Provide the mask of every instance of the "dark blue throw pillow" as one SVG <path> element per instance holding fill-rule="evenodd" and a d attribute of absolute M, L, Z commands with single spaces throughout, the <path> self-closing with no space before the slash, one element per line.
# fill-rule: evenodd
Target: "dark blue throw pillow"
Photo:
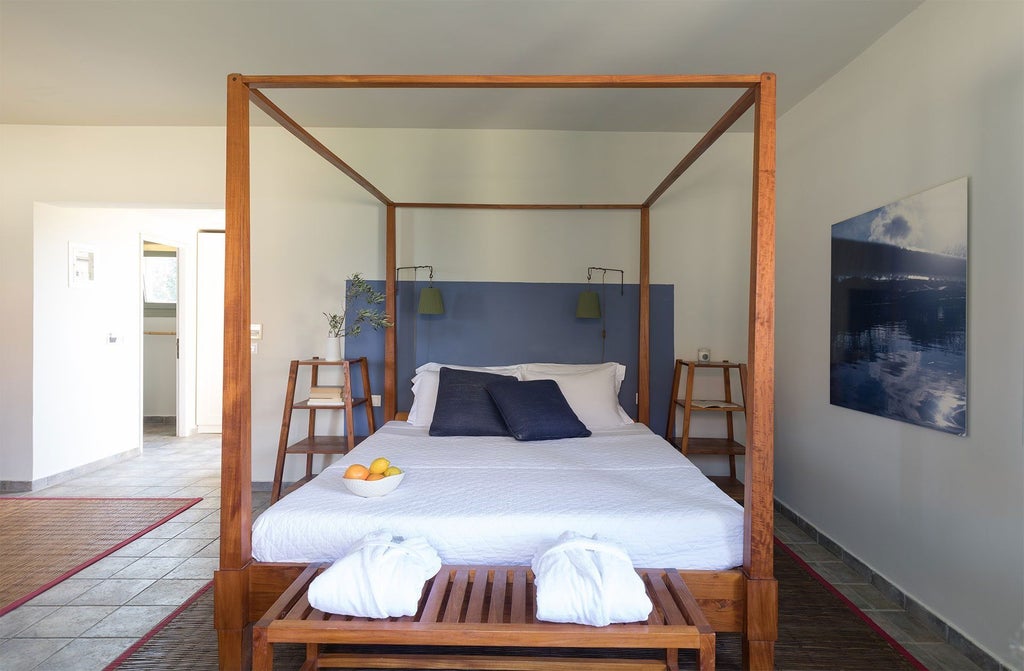
<path fill-rule="evenodd" d="M 439 380 L 436 404 L 429 432 L 430 436 L 509 436 L 509 431 L 486 388 L 488 384 L 506 380 L 516 382 L 515 377 L 482 372 L 441 367 L 439 371 Z"/>
<path fill-rule="evenodd" d="M 521 441 L 547 440 L 563 438 L 587 437 L 592 434 L 572 410 L 556 382 L 550 379 L 545 379 L 521 382 L 512 379 L 489 383 L 487 388 L 512 436 Z"/>

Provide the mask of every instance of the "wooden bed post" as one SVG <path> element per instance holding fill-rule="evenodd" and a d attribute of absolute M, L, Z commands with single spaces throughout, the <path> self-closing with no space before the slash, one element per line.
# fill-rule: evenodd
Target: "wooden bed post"
<path fill-rule="evenodd" d="M 396 253 L 396 206 L 390 203 L 386 208 L 385 253 L 385 311 L 395 326 L 385 330 L 385 368 L 383 409 L 385 422 L 393 420 L 396 416 L 397 408 L 397 332 L 396 270 L 397 266 Z"/>
<path fill-rule="evenodd" d="M 650 206 L 640 207 L 640 220 L 639 305 L 638 402 L 638 422 L 649 425 L 650 421 Z"/>
<path fill-rule="evenodd" d="M 754 155 L 748 350 L 747 417 L 748 450 L 745 459 L 745 514 L 744 569 L 748 577 L 746 619 L 743 647 L 746 669 L 774 669 L 774 645 L 777 638 L 777 582 L 773 575 L 773 514 L 774 346 L 775 205 L 776 83 L 774 74 L 764 72 L 756 92 L 754 130 Z"/>
<path fill-rule="evenodd" d="M 221 669 L 242 669 L 249 656 L 244 635 L 249 613 L 249 566 L 251 558 L 252 486 L 251 449 L 250 259 L 250 198 L 249 89 L 239 74 L 231 74 L 227 81 L 227 123 L 225 225 L 224 357 L 220 545 L 220 568 L 214 574 L 215 620 L 219 644 L 219 664 Z"/>

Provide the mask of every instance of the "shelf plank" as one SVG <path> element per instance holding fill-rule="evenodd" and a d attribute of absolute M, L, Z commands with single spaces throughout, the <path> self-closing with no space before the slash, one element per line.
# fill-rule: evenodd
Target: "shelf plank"
<path fill-rule="evenodd" d="M 691 404 L 691 412 L 744 412 L 745 408 L 743 405 L 728 401 L 716 399 L 694 399 Z M 686 399 L 676 399 L 675 404 L 681 407 L 685 407 Z M 713 403 L 718 405 L 712 407 L 702 407 L 698 405 L 703 403 Z"/>
<path fill-rule="evenodd" d="M 697 454 L 728 455 L 736 456 L 745 454 L 745 446 L 735 441 L 731 441 L 726 438 L 715 438 L 695 437 L 691 436 L 688 441 L 687 455 L 692 455 Z M 671 442 L 677 449 L 681 449 L 681 437 L 675 437 Z"/>
<path fill-rule="evenodd" d="M 346 454 L 348 450 L 348 438 L 344 436 L 314 436 L 303 438 L 285 449 L 288 454 Z M 355 436 L 354 441 L 356 445 L 365 440 L 367 436 Z"/>
<path fill-rule="evenodd" d="M 335 404 L 310 404 L 308 399 L 292 403 L 292 409 L 325 410 L 336 410 L 345 408 L 344 402 L 340 402 Z M 353 397 L 352 407 L 356 407 L 363 405 L 367 402 L 367 398 L 359 398 Z"/>

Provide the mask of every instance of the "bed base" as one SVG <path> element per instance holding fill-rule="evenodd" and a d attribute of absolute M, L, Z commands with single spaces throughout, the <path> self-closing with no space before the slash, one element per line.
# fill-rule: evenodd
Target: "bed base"
<path fill-rule="evenodd" d="M 596 627 L 536 621 L 533 574 L 529 567 L 467 566 L 445 566 L 426 584 L 417 615 L 382 620 L 326 614 L 309 606 L 308 585 L 326 565 L 308 565 L 253 628 L 253 671 L 272 671 L 274 643 L 307 643 L 307 659 L 303 668 L 454 668 L 477 669 L 667 669 L 678 671 L 678 649 L 696 650 L 699 671 L 713 671 L 715 664 L 715 632 L 677 570 L 638 569 L 655 608 L 647 622 Z M 481 654 L 496 646 L 519 648 L 564 648 L 665 649 L 664 660 L 578 656 L 569 657 Z M 323 644 L 368 644 L 388 646 L 384 652 L 324 652 Z M 434 646 L 440 653 L 408 652 L 407 646 Z"/>

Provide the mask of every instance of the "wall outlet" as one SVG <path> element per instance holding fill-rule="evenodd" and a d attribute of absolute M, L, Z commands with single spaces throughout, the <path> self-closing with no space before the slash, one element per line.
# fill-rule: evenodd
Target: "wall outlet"
<path fill-rule="evenodd" d="M 251 350 L 251 354 L 258 354 L 259 350 L 259 343 L 254 341 L 255 342 L 251 342 L 250 346 Z"/>
<path fill-rule="evenodd" d="M 381 407 L 382 399 L 381 395 L 371 395 L 371 400 L 372 406 L 377 407 Z"/>

